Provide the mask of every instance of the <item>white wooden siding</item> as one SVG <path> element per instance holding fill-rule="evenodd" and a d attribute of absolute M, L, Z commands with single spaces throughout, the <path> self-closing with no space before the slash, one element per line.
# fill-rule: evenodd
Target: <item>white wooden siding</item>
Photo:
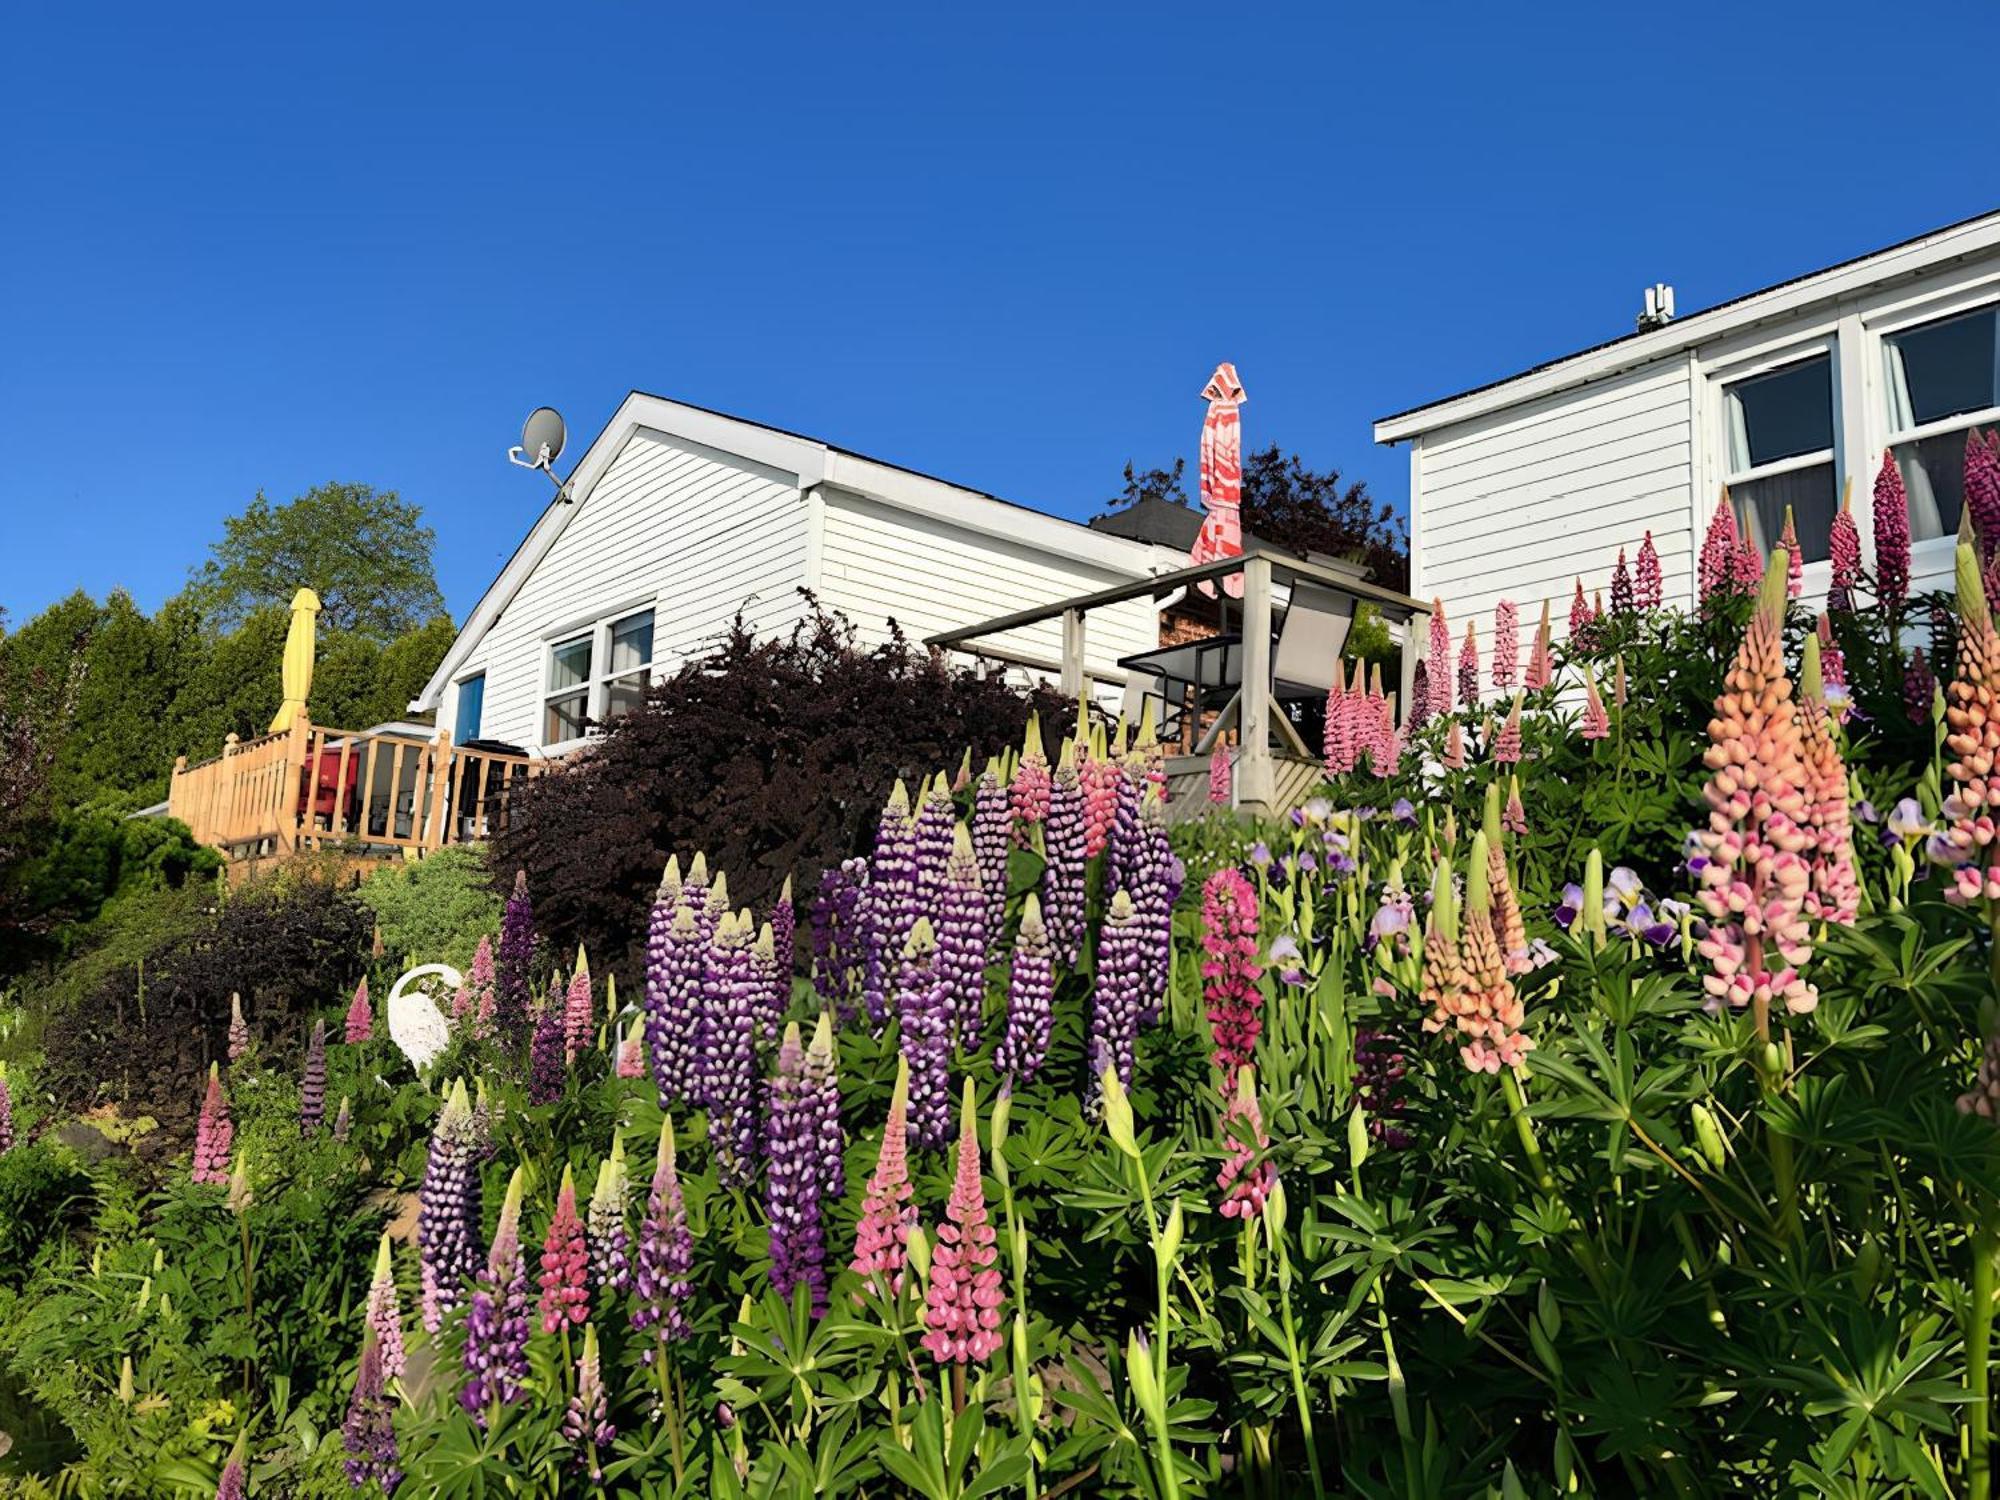
<path fill-rule="evenodd" d="M 486 672 L 481 736 L 531 747 L 540 746 L 546 646 L 554 635 L 632 604 L 655 603 L 654 663 L 656 675 L 701 652 L 724 632 L 739 609 L 759 633 L 788 628 L 803 608 L 796 591 L 806 580 L 807 509 L 793 477 L 728 453 L 642 429 L 632 436 L 456 676 Z M 441 701 L 439 722 L 450 726 L 457 712 L 455 683 Z"/>
<path fill-rule="evenodd" d="M 888 505 L 827 485 L 817 591 L 824 604 L 847 615 L 865 642 L 886 640 L 891 617 L 914 642 L 925 636 L 1126 582 L 1132 576 L 994 537 L 975 534 L 918 512 Z M 1157 646 L 1158 616 L 1148 597 L 1091 611 L 1085 618 L 1085 654 L 1088 671 L 1101 679 L 1114 674 L 1116 659 Z M 1059 618 L 994 637 L 992 643 L 1051 663 L 1048 675 L 1054 681 L 1063 646 Z"/>
<path fill-rule="evenodd" d="M 1490 662 L 1494 608 L 1503 597 L 1514 600 L 1520 612 L 1524 654 L 1544 600 L 1550 601 L 1555 635 L 1564 636 L 1575 582 L 1580 576 L 1587 595 L 1608 590 L 1620 547 L 1634 564 L 1642 536 L 1650 528 L 1661 561 L 1666 601 L 1691 602 L 1697 538 L 1693 534 L 1694 433 L 1687 360 L 1679 355 L 1612 378 L 1460 424 L 1424 432 L 1412 464 L 1416 575 L 1412 594 L 1441 598 L 1457 639 L 1469 617 L 1477 623 L 1483 663 Z"/>

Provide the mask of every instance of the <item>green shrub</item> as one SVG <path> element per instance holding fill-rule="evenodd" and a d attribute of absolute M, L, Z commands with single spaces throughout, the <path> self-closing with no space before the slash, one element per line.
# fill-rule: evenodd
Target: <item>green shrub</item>
<path fill-rule="evenodd" d="M 0 1155 L 0 1284 L 18 1284 L 26 1275 L 40 1249 L 60 1244 L 69 1226 L 88 1219 L 91 1200 L 91 1180 L 67 1151 L 46 1141 L 36 1141 Z"/>
<path fill-rule="evenodd" d="M 469 966 L 480 937 L 498 932 L 501 906 L 481 849 L 457 845 L 445 847 L 415 863 L 383 867 L 368 875 L 357 894 L 373 913 L 387 956 L 406 964 L 445 962 L 462 970 Z"/>

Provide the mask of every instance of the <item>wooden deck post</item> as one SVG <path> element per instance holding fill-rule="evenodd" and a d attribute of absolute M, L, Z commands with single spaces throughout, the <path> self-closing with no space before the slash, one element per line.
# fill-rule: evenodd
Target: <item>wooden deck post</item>
<path fill-rule="evenodd" d="M 1243 570 L 1242 625 L 1242 674 L 1239 705 L 1240 744 L 1234 771 L 1237 803 L 1243 809 L 1264 815 L 1274 811 L 1276 780 L 1270 740 L 1272 707 L 1272 566 L 1268 557 L 1253 554 L 1245 558 Z"/>
<path fill-rule="evenodd" d="M 297 851 L 306 810 L 305 779 L 312 728 L 307 710 L 302 707 L 295 714 L 289 729 L 282 766 L 275 791 L 273 812 L 275 829 L 274 854 L 280 859 Z"/>
<path fill-rule="evenodd" d="M 1083 611 L 1072 608 L 1064 611 L 1062 618 L 1062 659 L 1060 684 L 1063 695 L 1073 699 L 1082 699 L 1086 690 L 1086 679 L 1084 669 L 1084 652 L 1085 630 Z"/>
<path fill-rule="evenodd" d="M 1413 613 L 1403 624 L 1404 637 L 1401 654 L 1395 714 L 1399 723 L 1407 717 L 1413 689 L 1415 668 L 1428 646 L 1427 629 L 1419 630 L 1419 619 L 1428 625 L 1428 615 L 1420 616 Z"/>
<path fill-rule="evenodd" d="M 422 830 L 422 847 L 427 850 L 434 850 L 452 841 L 447 823 L 456 813 L 456 798 L 450 795 L 451 770 L 453 761 L 453 747 L 449 730 L 441 725 L 437 730 L 431 756 L 431 782 L 429 792 L 429 807 Z"/>

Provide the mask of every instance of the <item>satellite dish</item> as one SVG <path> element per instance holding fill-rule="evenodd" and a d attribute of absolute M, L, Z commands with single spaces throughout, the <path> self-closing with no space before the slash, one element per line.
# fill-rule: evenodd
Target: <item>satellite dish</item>
<path fill-rule="evenodd" d="M 560 414 L 551 407 L 539 407 L 530 414 L 523 426 L 521 447 L 531 463 L 538 467 L 552 462 L 561 456 L 566 442 L 566 426 Z"/>

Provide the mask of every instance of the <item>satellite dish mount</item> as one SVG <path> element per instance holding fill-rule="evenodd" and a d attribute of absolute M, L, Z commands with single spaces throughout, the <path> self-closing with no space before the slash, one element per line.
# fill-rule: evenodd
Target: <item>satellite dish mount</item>
<path fill-rule="evenodd" d="M 556 474 L 553 465 L 563 452 L 566 442 L 566 426 L 561 415 L 552 408 L 539 406 L 529 416 L 523 426 L 521 443 L 507 450 L 509 461 L 517 466 L 545 473 L 556 487 L 558 503 L 569 504 L 573 501 L 566 482 Z"/>

